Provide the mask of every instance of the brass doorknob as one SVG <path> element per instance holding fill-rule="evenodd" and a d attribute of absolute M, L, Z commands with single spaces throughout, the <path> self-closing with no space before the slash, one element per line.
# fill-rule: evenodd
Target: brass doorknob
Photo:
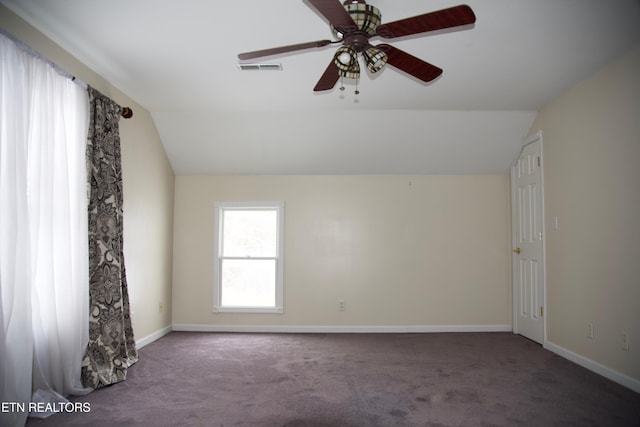
<path fill-rule="evenodd" d="M 518 246 L 517 248 L 513 249 L 513 253 L 514 252 L 518 254 L 522 253 L 521 252 L 521 250 Z"/>

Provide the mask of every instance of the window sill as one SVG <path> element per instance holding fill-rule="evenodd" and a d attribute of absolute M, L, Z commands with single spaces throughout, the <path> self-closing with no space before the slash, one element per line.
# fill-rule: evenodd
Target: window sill
<path fill-rule="evenodd" d="M 244 307 L 240 306 L 236 307 L 230 306 L 214 306 L 213 311 L 215 313 L 248 313 L 271 314 L 283 314 L 283 307 Z"/>

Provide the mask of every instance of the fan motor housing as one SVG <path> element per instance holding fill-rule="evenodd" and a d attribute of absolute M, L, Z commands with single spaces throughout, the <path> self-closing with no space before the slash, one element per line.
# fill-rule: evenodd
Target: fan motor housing
<path fill-rule="evenodd" d="M 344 45 L 349 46 L 356 50 L 359 54 L 360 53 L 365 50 L 368 45 L 368 37 L 365 33 L 361 32 L 355 32 L 347 35 L 344 39 Z"/>

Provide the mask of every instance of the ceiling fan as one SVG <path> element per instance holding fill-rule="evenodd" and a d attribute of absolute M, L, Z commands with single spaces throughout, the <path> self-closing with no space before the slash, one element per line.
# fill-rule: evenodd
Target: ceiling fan
<path fill-rule="evenodd" d="M 358 79 L 360 75 L 360 67 L 358 61 L 358 54 L 362 55 L 369 71 L 375 74 L 388 64 L 425 82 L 432 81 L 443 73 L 441 69 L 388 44 L 370 45 L 369 39 L 376 36 L 390 39 L 472 24 L 477 20 L 470 6 L 461 5 L 404 19 L 381 25 L 381 13 L 378 9 L 362 0 L 346 0 L 341 4 L 339 0 L 307 0 L 307 2 L 329 21 L 337 41 L 321 40 L 243 53 L 238 55 L 240 61 L 312 48 L 322 47 L 331 44 L 341 43 L 332 60 L 314 87 L 314 91 L 331 90 L 341 77 Z"/>

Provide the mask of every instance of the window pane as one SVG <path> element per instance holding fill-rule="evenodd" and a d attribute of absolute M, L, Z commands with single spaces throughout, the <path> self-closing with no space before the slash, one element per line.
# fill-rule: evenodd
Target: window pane
<path fill-rule="evenodd" d="M 274 210 L 224 210 L 223 241 L 222 255 L 226 257 L 275 257 L 277 245 L 277 212 Z"/>
<path fill-rule="evenodd" d="M 221 270 L 221 306 L 228 306 L 275 307 L 276 265 L 276 260 L 222 260 Z"/>

